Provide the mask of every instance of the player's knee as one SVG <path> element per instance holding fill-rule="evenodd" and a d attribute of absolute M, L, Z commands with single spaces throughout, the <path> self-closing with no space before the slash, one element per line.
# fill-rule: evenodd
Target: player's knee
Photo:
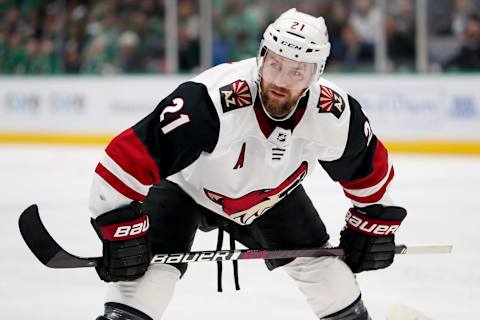
<path fill-rule="evenodd" d="M 106 305 L 114 304 L 127 306 L 144 314 L 151 318 L 144 319 L 160 319 L 167 307 L 173 295 L 176 284 L 180 276 L 180 272 L 171 265 L 163 264 L 153 264 L 147 271 L 144 276 L 134 281 L 109 283 L 108 289 L 106 295 Z M 135 320 L 142 320 L 145 318 L 132 318 Z M 111 318 L 105 316 L 109 320 Z"/>
<path fill-rule="evenodd" d="M 123 304 L 110 302 L 105 304 L 105 310 L 103 316 L 99 316 L 96 320 L 153 320 L 152 318 L 140 311 Z"/>
<path fill-rule="evenodd" d="M 360 295 L 360 290 L 353 274 L 343 261 L 337 258 L 329 257 L 322 257 L 320 258 L 298 258 L 284 267 L 287 272 L 295 281 L 300 290 L 306 297 L 307 301 L 318 318 L 322 319 L 327 315 L 333 314 L 352 304 Z"/>
<path fill-rule="evenodd" d="M 367 311 L 360 296 L 360 297 L 356 300 L 350 305 L 343 309 L 325 317 L 322 317 L 321 320 L 368 320 L 370 319 Z"/>

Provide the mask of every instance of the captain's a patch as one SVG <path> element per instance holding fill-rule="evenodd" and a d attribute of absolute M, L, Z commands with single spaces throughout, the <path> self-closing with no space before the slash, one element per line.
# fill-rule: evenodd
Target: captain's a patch
<path fill-rule="evenodd" d="M 345 108 L 345 104 L 344 100 L 340 94 L 330 88 L 325 86 L 321 86 L 321 91 L 319 101 L 317 107 L 319 109 L 319 113 L 332 113 L 336 118 L 340 118 Z"/>
<path fill-rule="evenodd" d="M 245 107 L 252 105 L 253 101 L 251 93 L 248 85 L 246 81 L 242 80 L 237 80 L 232 83 L 222 87 L 219 90 L 221 98 L 221 102 L 222 108 L 224 113 L 230 111 Z"/>

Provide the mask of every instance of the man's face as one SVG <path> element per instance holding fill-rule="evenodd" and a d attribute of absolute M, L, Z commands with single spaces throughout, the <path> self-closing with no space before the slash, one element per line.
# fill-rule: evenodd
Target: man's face
<path fill-rule="evenodd" d="M 296 104 L 298 100 L 305 90 L 310 84 L 313 77 L 314 69 L 314 64 L 308 63 L 297 62 L 268 51 L 267 52 L 260 70 L 261 79 L 260 83 L 261 89 L 261 98 L 264 106 L 269 115 L 275 118 L 281 118 L 289 114 Z"/>

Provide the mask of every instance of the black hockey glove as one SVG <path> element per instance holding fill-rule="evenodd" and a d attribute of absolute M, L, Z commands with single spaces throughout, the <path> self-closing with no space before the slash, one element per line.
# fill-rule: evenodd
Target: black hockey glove
<path fill-rule="evenodd" d="M 125 281 L 135 280 L 143 275 L 147 270 L 151 257 L 150 246 L 148 238 L 149 221 L 148 217 L 141 209 L 141 205 L 137 202 L 132 202 L 130 205 L 124 206 L 105 213 L 95 219 L 90 220 L 93 226 L 103 243 L 103 257 L 100 265 L 96 267 L 97 272 L 100 278 L 106 282 Z"/>
<path fill-rule="evenodd" d="M 345 261 L 354 273 L 358 273 L 363 271 L 379 269 L 388 267 L 393 263 L 395 251 L 395 243 L 394 234 L 407 214 L 406 210 L 403 207 L 375 205 L 371 205 L 364 208 L 350 208 L 346 216 L 346 225 L 341 232 L 340 243 L 340 247 L 344 248 L 346 255 Z"/>

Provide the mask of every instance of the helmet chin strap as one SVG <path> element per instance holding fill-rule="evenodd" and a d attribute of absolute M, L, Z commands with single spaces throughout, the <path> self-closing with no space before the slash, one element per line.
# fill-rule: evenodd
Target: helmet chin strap
<path fill-rule="evenodd" d="M 258 80 L 256 82 L 258 88 L 260 101 L 262 107 L 264 112 L 267 116 L 269 118 L 272 120 L 277 121 L 283 121 L 289 119 L 295 112 L 298 106 L 298 104 L 301 98 L 303 98 L 309 89 L 308 87 L 305 89 L 302 95 L 300 95 L 295 104 L 295 105 L 288 114 L 280 118 L 274 117 L 267 111 L 263 102 L 261 93 L 262 91 L 261 86 Z"/>

